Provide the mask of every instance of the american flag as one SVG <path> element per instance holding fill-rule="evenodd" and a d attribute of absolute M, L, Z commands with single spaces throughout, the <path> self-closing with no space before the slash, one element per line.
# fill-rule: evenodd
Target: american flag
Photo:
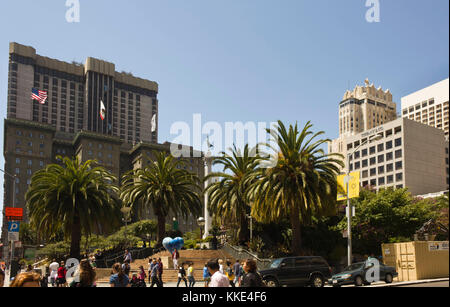
<path fill-rule="evenodd" d="M 32 90 L 31 99 L 39 101 L 40 104 L 45 104 L 46 100 L 48 96 L 46 91 L 42 91 L 34 88 Z"/>

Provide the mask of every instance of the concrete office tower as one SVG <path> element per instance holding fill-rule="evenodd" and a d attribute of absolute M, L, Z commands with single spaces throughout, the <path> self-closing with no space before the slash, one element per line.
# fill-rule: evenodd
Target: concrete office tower
<path fill-rule="evenodd" d="M 446 158 L 445 156 L 446 179 L 447 191 L 449 188 L 450 177 L 449 172 L 449 78 L 444 80 L 402 98 L 402 116 L 404 117 L 444 131 L 445 139 L 441 139 L 444 142 Z"/>
<path fill-rule="evenodd" d="M 357 85 L 353 91 L 347 90 L 342 100 L 339 104 L 339 138 L 329 143 L 329 152 L 337 152 L 345 155 L 347 154 L 345 143 L 346 138 L 356 135 L 364 131 L 369 130 L 396 119 L 397 118 L 396 107 L 396 103 L 392 101 L 392 93 L 388 90 L 383 90 L 381 87 L 377 88 L 366 79 L 364 87 Z"/>
<path fill-rule="evenodd" d="M 128 73 L 115 71 L 115 64 L 88 57 L 84 64 L 78 63 L 68 63 L 38 55 L 34 48 L 10 42 L 9 60 L 8 105 L 7 114 L 8 118 L 22 119 L 50 125 L 57 131 L 74 134 L 82 130 L 118 137 L 125 143 L 137 143 L 141 141 L 151 143 L 157 143 L 158 130 L 156 125 L 153 132 L 151 123 L 154 116 L 158 117 L 158 83 L 135 77 Z M 47 91 L 48 95 L 47 103 L 43 105 L 30 99 L 32 88 Z M 100 117 L 100 101 L 103 101 L 106 111 L 106 118 L 102 121 Z"/>
<path fill-rule="evenodd" d="M 402 116 L 442 130 L 444 131 L 447 142 L 449 137 L 449 78 L 444 80 L 402 98 L 401 100 Z"/>
<path fill-rule="evenodd" d="M 442 130 L 427 126 L 405 118 L 400 118 L 386 124 L 345 139 L 345 147 L 351 153 L 361 144 L 366 143 L 352 154 L 350 162 L 350 171 L 360 171 L 362 187 L 369 187 L 378 190 L 382 188 L 402 188 L 407 187 L 413 195 L 418 195 L 443 191 L 449 188 L 445 183 L 446 174 L 445 169 L 445 154 L 447 146 L 442 141 L 444 134 Z M 372 142 L 365 142 L 372 137 L 379 134 L 383 135 L 382 139 Z"/>

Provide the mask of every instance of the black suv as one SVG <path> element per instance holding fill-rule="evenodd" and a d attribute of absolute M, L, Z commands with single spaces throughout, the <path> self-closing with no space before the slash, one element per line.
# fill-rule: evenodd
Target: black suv
<path fill-rule="evenodd" d="M 331 269 L 327 262 L 321 257 L 290 257 L 277 259 L 271 262 L 268 269 L 260 271 L 264 281 L 268 287 L 295 286 L 311 286 L 320 288 L 324 286 L 326 281 L 331 277 Z"/>

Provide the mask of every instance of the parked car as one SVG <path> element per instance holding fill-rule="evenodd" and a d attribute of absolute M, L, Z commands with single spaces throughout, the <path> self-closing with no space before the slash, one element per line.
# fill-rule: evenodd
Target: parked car
<path fill-rule="evenodd" d="M 343 285 L 348 285 L 353 284 L 356 286 L 371 285 L 366 279 L 366 272 L 375 264 L 366 262 L 359 262 L 352 265 L 348 267 L 342 272 L 333 276 L 328 282 L 330 284 L 334 287 L 339 287 Z M 379 274 L 380 281 L 384 281 L 387 283 L 392 283 L 394 278 L 398 276 L 395 268 L 380 263 L 380 270 Z"/>
<path fill-rule="evenodd" d="M 297 286 L 311 286 L 320 288 L 324 286 L 326 281 L 331 277 L 331 269 L 326 260 L 321 257 L 290 257 L 277 259 L 271 262 L 268 269 L 260 271 L 262 277 L 268 287 Z"/>

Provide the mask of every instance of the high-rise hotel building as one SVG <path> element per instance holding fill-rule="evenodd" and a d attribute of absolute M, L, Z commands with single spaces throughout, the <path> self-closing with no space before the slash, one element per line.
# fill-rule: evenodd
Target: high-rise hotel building
<path fill-rule="evenodd" d="M 37 55 L 34 48 L 11 42 L 9 56 L 9 73 L 7 118 L 4 122 L 4 149 L 5 164 L 3 169 L 9 174 L 16 176 L 14 186 L 12 176 L 4 175 L 4 186 L 3 207 L 17 206 L 24 209 L 26 222 L 28 218 L 25 203 L 25 195 L 34 173 L 51 163 L 58 163 L 57 156 L 77 157 L 82 161 L 95 160 L 120 179 L 123 174 L 130 170 L 141 168 L 150 163 L 154 151 L 170 152 L 170 143 L 158 144 L 158 83 L 138 78 L 126 73 L 115 72 L 115 64 L 88 57 L 85 64 L 67 63 Z M 203 180 L 205 169 L 203 158 L 189 158 L 184 168 L 196 174 Z M 48 92 L 47 102 L 43 105 L 31 99 L 32 88 Z M 179 221 L 181 231 L 191 231 L 197 227 L 194 217 Z M 6 221 L 5 217 L 2 229 L 2 239 L 4 246 L 8 246 Z M 106 115 L 103 121 L 100 116 L 100 103 L 101 99 L 106 109 Z"/>
<path fill-rule="evenodd" d="M 151 121 L 154 115 L 158 113 L 158 102 L 157 98 L 158 86 L 156 82 L 140 79 L 129 74 L 116 72 L 114 64 L 94 58 L 87 58 L 85 64 L 67 63 L 37 55 L 34 48 L 11 42 L 9 53 L 8 109 L 7 117 L 32 121 L 52 126 L 56 131 L 74 133 L 83 130 L 119 137 L 123 142 L 130 143 L 148 142 L 157 144 L 157 126 L 152 133 Z M 48 97 L 46 105 L 35 103 L 30 100 L 32 88 L 47 91 Z M 101 99 L 106 107 L 106 118 L 102 121 L 99 116 Z"/>
<path fill-rule="evenodd" d="M 389 91 L 384 91 L 380 88 L 376 89 L 366 79 L 366 87 L 357 86 L 353 92 L 347 92 L 339 106 L 339 138 L 329 143 L 329 153 L 341 153 L 344 157 L 345 166 L 342 172 L 351 171 L 359 171 L 361 175 L 360 181 L 362 186 L 377 190 L 384 188 L 408 188 L 413 195 L 420 195 L 448 190 L 448 142 L 444 142 L 445 130 L 423 124 L 407 118 L 397 118 L 396 111 L 396 106 Z M 422 104 L 422 99 L 420 104 L 415 103 L 414 108 Z M 446 107 L 443 101 L 441 111 Z M 433 100 L 430 96 L 427 102 L 432 101 L 433 106 Z"/>
<path fill-rule="evenodd" d="M 396 119 L 396 103 L 391 99 L 393 98 L 390 90 L 383 90 L 381 87 L 377 88 L 366 79 L 364 87 L 357 85 L 353 91 L 347 90 L 342 100 L 339 104 L 339 138 L 329 143 L 329 152 L 339 152 L 346 156 L 347 150 L 345 144 L 345 139 L 360 133 Z"/>

